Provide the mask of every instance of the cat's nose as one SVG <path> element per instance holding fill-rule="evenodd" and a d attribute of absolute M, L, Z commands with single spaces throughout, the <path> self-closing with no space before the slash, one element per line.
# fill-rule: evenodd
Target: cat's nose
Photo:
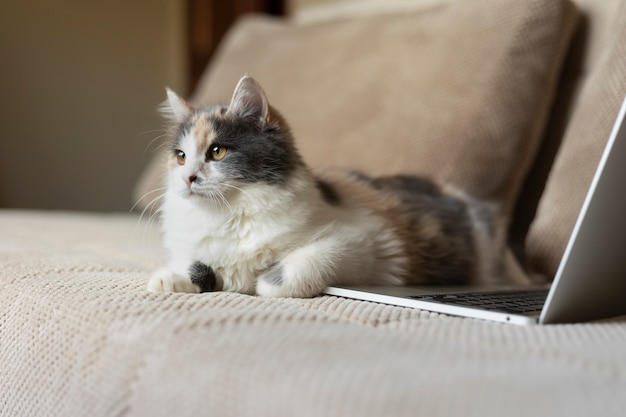
<path fill-rule="evenodd" d="M 192 183 L 197 181 L 198 177 L 195 175 L 191 175 L 185 179 L 187 186 L 191 186 Z"/>

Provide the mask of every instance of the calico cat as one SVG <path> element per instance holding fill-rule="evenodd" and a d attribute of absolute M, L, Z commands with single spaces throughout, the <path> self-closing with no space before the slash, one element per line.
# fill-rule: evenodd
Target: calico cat
<path fill-rule="evenodd" d="M 356 172 L 329 172 L 314 174 L 304 163 L 295 146 L 293 137 L 284 119 L 269 103 L 260 85 L 252 77 L 244 76 L 237 85 L 229 105 L 195 108 L 168 89 L 166 106 L 172 124 L 168 166 L 167 189 L 161 209 L 162 236 L 168 259 L 166 268 L 156 271 L 147 285 L 150 291 L 201 292 L 219 290 L 278 297 L 311 297 L 320 294 L 326 286 L 358 284 L 449 284 L 523 282 L 525 277 L 505 262 L 504 228 L 495 208 L 450 187 L 438 185 L 428 179 L 405 175 L 375 178 Z"/>

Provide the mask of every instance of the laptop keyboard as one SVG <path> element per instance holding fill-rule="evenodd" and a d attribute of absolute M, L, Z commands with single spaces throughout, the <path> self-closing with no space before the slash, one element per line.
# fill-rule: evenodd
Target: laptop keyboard
<path fill-rule="evenodd" d="M 536 289 L 532 290 L 528 290 L 505 292 L 492 292 L 458 293 L 411 296 L 412 299 L 427 301 L 466 307 L 477 308 L 492 311 L 498 311 L 507 313 L 518 314 L 540 312 L 543 307 L 548 294 L 548 289 Z"/>

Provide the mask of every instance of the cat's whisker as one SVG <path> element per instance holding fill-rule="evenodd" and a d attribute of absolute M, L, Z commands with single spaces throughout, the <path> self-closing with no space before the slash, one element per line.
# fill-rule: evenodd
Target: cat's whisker
<path fill-rule="evenodd" d="M 158 203 L 160 199 L 164 198 L 166 194 L 164 192 L 149 202 L 146 207 L 150 209 L 150 213 L 159 211 L 159 208 L 157 208 L 157 203 Z"/>
<path fill-rule="evenodd" d="M 165 130 L 163 129 L 152 129 L 154 130 L 149 130 L 142 132 L 136 135 L 138 136 L 142 136 L 148 134 L 160 132 L 165 132 Z"/>
<path fill-rule="evenodd" d="M 159 210 L 154 210 L 155 207 L 157 202 L 165 196 L 165 193 L 164 193 L 160 195 L 151 200 L 142 211 L 139 217 L 139 221 L 143 220 L 146 211 L 149 211 L 150 215 L 151 218 L 153 213 L 155 211 L 159 212 L 157 211 Z"/>
<path fill-rule="evenodd" d="M 155 209 L 157 202 L 165 196 L 164 192 L 151 200 L 145 207 L 142 211 L 137 220 L 136 225 L 136 230 L 140 227 L 147 211 L 151 214 L 148 220 L 143 226 L 142 244 L 145 245 L 147 232 L 151 225 L 151 221 L 154 216 L 160 211 L 161 208 Z M 148 196 L 148 195 L 166 189 L 164 188 L 157 189 L 147 193 L 140 199 L 140 201 Z"/>
<path fill-rule="evenodd" d="M 149 151 L 151 152 L 155 152 L 168 143 L 162 143 L 153 151 L 149 148 L 157 141 L 161 139 L 170 135 L 169 131 L 165 129 L 152 129 L 154 130 L 149 130 L 139 133 L 136 137 L 138 138 L 145 135 L 150 134 L 157 133 L 161 133 L 161 134 L 152 139 L 146 146 L 144 150 L 144 154 Z"/>
<path fill-rule="evenodd" d="M 129 211 L 131 212 L 136 208 L 139 203 L 150 195 L 155 193 L 163 191 L 167 189 L 167 187 L 160 187 L 146 193 L 138 199 L 132 207 L 131 207 Z"/>
<path fill-rule="evenodd" d="M 151 212 L 151 213 L 147 223 L 147 228 L 150 228 L 156 219 L 157 219 L 160 212 L 160 209 L 156 209 Z"/>
<path fill-rule="evenodd" d="M 215 205 L 220 206 L 224 206 L 223 202 L 216 196 L 212 196 L 212 200 Z"/>
<path fill-rule="evenodd" d="M 166 134 L 165 132 L 164 134 L 157 136 L 150 141 L 146 146 L 146 147 L 145 151 L 149 151 L 151 146 L 157 141 L 163 138 L 168 136 L 167 132 Z M 157 151 L 161 149 L 161 148 L 167 144 L 168 143 L 162 143 L 154 150 Z"/>
<path fill-rule="evenodd" d="M 236 186 L 229 184 L 223 183 L 222 185 L 235 189 L 246 195 L 247 197 L 252 199 L 252 197 L 249 193 L 242 189 Z"/>
<path fill-rule="evenodd" d="M 208 196 L 215 205 L 227 208 L 229 210 L 231 214 L 234 213 L 232 206 L 225 197 L 222 192 L 218 191 L 216 191 L 209 193 Z"/>
<path fill-rule="evenodd" d="M 144 227 L 143 240 L 145 241 L 146 234 L 148 229 L 150 226 L 150 220 L 152 217 L 154 210 L 154 206 L 158 200 L 165 196 L 165 194 L 164 193 L 151 200 L 142 211 L 138 219 L 137 223 L 140 224 L 143 220 L 146 213 L 147 212 L 149 212 L 149 217 L 147 222 L 145 223 Z"/>
<path fill-rule="evenodd" d="M 152 200 L 146 207 L 142 213 L 141 217 L 140 217 L 139 221 L 141 221 L 146 210 L 149 210 L 149 216 L 144 229 L 144 233 L 143 237 L 144 243 L 145 241 L 147 232 L 151 227 L 153 223 L 158 216 L 161 210 L 160 206 L 159 208 L 154 208 L 157 207 L 157 202 L 165 196 L 165 192 Z"/>
<path fill-rule="evenodd" d="M 234 214 L 232 206 L 228 201 L 222 192 L 218 192 L 217 195 L 219 198 L 223 203 L 226 208 L 228 208 L 232 215 L 233 212 Z"/>

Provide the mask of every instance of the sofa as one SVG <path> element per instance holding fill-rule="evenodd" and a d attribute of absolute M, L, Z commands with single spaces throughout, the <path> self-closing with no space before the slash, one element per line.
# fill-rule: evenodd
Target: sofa
<path fill-rule="evenodd" d="M 1 209 L 0 218 L 0 416 L 446 416 L 450 415 L 483 416 L 624 416 L 626 408 L 626 316 L 587 323 L 538 326 L 516 326 L 323 295 L 309 299 L 261 297 L 221 292 L 194 294 L 146 292 L 149 275 L 164 262 L 158 227 L 158 199 L 151 199 L 163 180 L 161 157 L 158 153 L 137 182 L 138 211 L 131 213 L 97 213 Z M 498 203 L 509 220 L 509 246 L 527 273 L 549 281 L 555 272 L 603 148 L 626 91 L 626 3 L 616 0 L 406 0 L 385 2 L 356 1 L 305 9 L 283 19 L 259 15 L 240 18 L 228 33 L 190 100 L 198 104 L 228 100 L 238 77 L 248 72 L 261 82 L 269 98 L 290 123 L 305 161 L 317 170 L 332 166 L 381 175 L 403 172 L 429 176 Z"/>

